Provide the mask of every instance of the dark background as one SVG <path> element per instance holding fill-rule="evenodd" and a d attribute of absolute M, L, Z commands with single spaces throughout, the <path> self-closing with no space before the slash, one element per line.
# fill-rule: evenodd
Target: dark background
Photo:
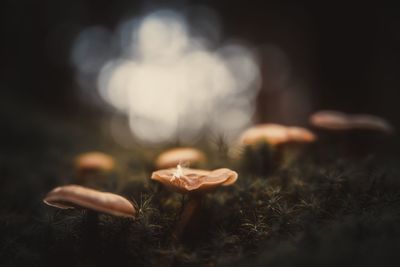
<path fill-rule="evenodd" d="M 279 1 L 232 1 L 228 0 L 210 1 L 122 1 L 87 0 L 75 1 L 59 0 L 61 1 L 5 1 L 1 13 L 1 62 L 0 95 L 1 103 L 18 108 L 19 106 L 63 117 L 73 116 L 85 111 L 79 107 L 88 106 L 78 99 L 78 87 L 74 79 L 74 70 L 69 62 L 70 48 L 73 40 L 82 29 L 89 26 L 101 25 L 113 30 L 122 19 L 142 14 L 156 7 L 171 7 L 182 8 L 188 5 L 199 4 L 211 7 L 219 14 L 225 35 L 241 38 L 254 45 L 275 44 L 285 52 L 291 64 L 291 70 L 295 81 L 299 81 L 306 85 L 311 95 L 311 110 L 324 109 L 336 109 L 349 112 L 363 112 L 381 115 L 396 125 L 400 126 L 400 118 L 398 108 L 400 77 L 398 73 L 400 58 L 400 13 L 398 8 L 381 1 L 359 4 L 348 1 L 344 3 L 318 4 Z M 261 120 L 280 120 L 272 115 L 260 115 Z M 260 101 L 261 106 L 273 105 L 274 99 Z M 262 107 L 258 110 L 271 111 Z"/>
<path fill-rule="evenodd" d="M 75 79 L 75 71 L 70 62 L 71 45 L 80 31 L 86 27 L 101 25 L 113 32 L 122 19 L 144 14 L 157 7 L 174 7 L 183 10 L 187 5 L 200 4 L 213 8 L 219 15 L 225 37 L 237 37 L 255 46 L 276 45 L 285 53 L 291 66 L 291 83 L 303 85 L 309 94 L 310 106 L 304 108 L 310 112 L 320 109 L 336 109 L 348 112 L 362 112 L 376 114 L 386 118 L 400 130 L 399 98 L 400 78 L 398 74 L 400 62 L 400 9 L 382 1 L 369 4 L 350 3 L 318 4 L 292 2 L 212 0 L 206 1 L 115 1 L 97 0 L 21 1 L 7 0 L 2 2 L 0 44 L 0 163 L 0 260 L 24 263 L 16 266 L 46 266 L 45 262 L 71 266 L 83 258 L 73 234 L 58 228 L 56 221 L 71 218 L 45 208 L 41 200 L 47 192 L 56 186 L 70 182 L 73 175 L 72 160 L 78 153 L 91 150 L 105 151 L 116 157 L 124 168 L 142 178 L 140 170 L 152 159 L 151 151 L 132 149 L 121 150 L 101 134 L 100 120 L 93 120 L 107 106 L 95 105 L 81 98 L 81 91 Z M 335 161 L 335 153 L 323 152 L 325 166 L 316 166 L 314 171 L 318 175 L 308 177 L 308 165 L 304 166 L 304 175 L 320 192 L 323 200 L 328 193 L 333 199 L 327 202 L 338 218 L 331 224 L 332 228 L 316 234 L 309 228 L 305 240 L 298 243 L 299 250 L 286 249 L 272 240 L 265 250 L 280 265 L 289 261 L 309 266 L 309 259 L 318 266 L 328 263 L 344 266 L 343 261 L 351 266 L 378 266 L 392 262 L 398 263 L 398 252 L 400 236 L 398 214 L 398 176 L 398 148 L 400 144 L 397 137 L 397 144 L 390 143 L 392 154 L 377 158 L 377 167 L 371 167 L 366 163 L 340 161 L 327 179 L 318 172 L 320 168 L 330 170 L 330 163 Z M 292 121 L 278 112 L 280 103 L 273 89 L 267 59 L 261 58 L 264 83 L 259 98 L 258 121 L 306 124 L 306 116 L 296 118 Z M 348 179 L 351 186 L 338 191 L 353 198 L 336 201 L 335 190 L 327 192 L 341 183 L 342 171 Z M 142 253 L 153 252 L 141 238 L 137 238 Z M 308 226 L 316 220 L 306 215 L 306 219 L 292 217 Z M 355 174 L 351 172 L 353 163 L 360 165 Z M 257 205 L 235 200 L 236 205 Z M 51 237 L 49 229 L 55 229 L 59 235 Z M 142 188 L 133 183 L 133 188 L 139 192 Z M 113 247 L 113 243 L 107 240 L 105 247 Z M 115 247 L 115 256 L 120 254 L 119 247 Z M 109 256 L 110 262 L 115 265 L 115 258 Z M 269 262 L 262 258 L 259 265 Z M 354 216 L 342 218 L 342 213 Z M 377 185 L 374 178 L 383 180 Z M 297 177 L 283 173 L 283 177 Z M 249 266 L 247 259 L 242 266 Z M 316 215 L 313 207 L 311 215 Z M 329 224 L 322 220 L 321 225 Z"/>

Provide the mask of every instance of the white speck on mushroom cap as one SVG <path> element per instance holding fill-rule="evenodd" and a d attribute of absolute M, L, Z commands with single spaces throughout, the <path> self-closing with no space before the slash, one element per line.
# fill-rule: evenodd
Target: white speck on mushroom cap
<path fill-rule="evenodd" d="M 178 179 L 184 176 L 183 168 L 182 168 L 180 164 L 178 164 L 177 167 L 176 171 L 173 174 L 171 178 L 171 181 L 175 181 L 173 180 Z"/>

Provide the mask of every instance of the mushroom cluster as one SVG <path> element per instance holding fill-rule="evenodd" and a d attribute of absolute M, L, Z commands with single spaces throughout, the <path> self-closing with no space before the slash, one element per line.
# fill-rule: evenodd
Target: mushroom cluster
<path fill-rule="evenodd" d="M 97 228 L 99 218 L 97 213 L 102 213 L 120 217 L 135 218 L 137 214 L 135 207 L 130 201 L 123 197 L 113 193 L 100 191 L 94 188 L 98 187 L 99 181 L 103 181 L 107 182 L 107 177 L 102 174 L 108 174 L 114 170 L 115 166 L 115 161 L 111 156 L 101 152 L 88 152 L 79 155 L 75 158 L 74 163 L 76 174 L 76 182 L 79 184 L 73 184 L 56 187 L 52 190 L 44 197 L 43 202 L 49 206 L 60 209 L 76 209 L 85 210 L 88 217 L 87 221 L 90 221 L 88 228 L 93 229 Z M 189 199 L 181 216 L 181 218 L 172 235 L 177 241 L 185 228 L 201 205 L 204 194 L 213 190 L 220 186 L 225 186 L 232 185 L 238 179 L 238 174 L 231 170 L 224 168 L 210 171 L 183 167 L 179 164 L 199 164 L 205 162 L 206 158 L 202 152 L 194 148 L 187 147 L 183 148 L 177 148 L 168 150 L 160 154 L 156 159 L 155 164 L 160 170 L 153 172 L 151 179 L 158 181 L 171 191 L 188 195 Z"/>
<path fill-rule="evenodd" d="M 151 179 L 164 186 L 167 190 L 187 196 L 187 200 L 179 219 L 172 233 L 173 240 L 180 240 L 201 209 L 205 195 L 219 188 L 233 185 L 238 180 L 238 173 L 228 168 L 221 168 L 213 170 L 197 169 L 206 162 L 206 156 L 202 151 L 189 147 L 168 149 L 162 153 L 155 159 L 154 164 L 157 169 L 151 174 Z M 128 218 L 136 218 L 138 212 L 133 204 L 127 199 L 115 193 L 99 191 L 98 188 L 112 188 L 109 183 L 117 183 L 110 175 L 115 169 L 116 163 L 113 157 L 101 152 L 89 152 L 80 155 L 75 159 L 74 164 L 76 172 L 76 178 L 73 184 L 56 187 L 44 197 L 43 202 L 50 206 L 61 209 L 78 209 L 85 210 L 97 223 L 99 213 Z M 247 159 L 252 164 L 250 170 L 258 172 L 256 170 L 269 171 L 275 167 L 280 167 L 292 162 L 300 156 L 306 147 L 315 142 L 318 138 L 313 132 L 305 128 L 275 124 L 259 124 L 244 131 L 238 142 L 245 152 L 242 158 L 244 163 Z M 385 120 L 376 116 L 362 114 L 350 115 L 335 111 L 320 111 L 310 116 L 310 123 L 313 127 L 329 131 L 350 133 L 356 131 L 369 131 L 388 134 L 393 132 L 393 127 Z M 189 164 L 197 168 L 188 168 Z"/>

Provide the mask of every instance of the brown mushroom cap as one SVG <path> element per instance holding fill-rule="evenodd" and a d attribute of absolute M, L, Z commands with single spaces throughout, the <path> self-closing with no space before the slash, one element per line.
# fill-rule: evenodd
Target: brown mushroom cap
<path fill-rule="evenodd" d="M 160 182 L 170 190 L 176 192 L 181 193 L 202 192 L 209 191 L 216 188 L 220 186 L 227 186 L 231 185 L 236 182 L 238 175 L 237 173 L 227 168 L 223 168 L 211 171 L 194 169 L 186 168 L 182 168 L 179 166 L 176 168 L 165 169 L 153 172 L 151 178 Z"/>
<path fill-rule="evenodd" d="M 188 147 L 184 147 L 182 148 L 174 148 L 166 151 L 160 154 L 157 158 L 155 162 L 157 168 L 162 169 L 174 167 L 179 164 L 186 163 L 190 164 L 197 163 L 201 162 L 205 160 L 205 156 L 202 152 L 197 149 Z"/>
<path fill-rule="evenodd" d="M 106 213 L 117 216 L 128 217 L 135 217 L 136 211 L 132 203 L 123 197 L 112 193 L 102 192 L 77 185 L 68 185 L 64 186 L 58 187 L 49 192 L 43 200 L 44 203 L 50 206 L 62 209 L 66 209 L 78 207 L 91 209 L 97 211 Z"/>
<path fill-rule="evenodd" d="M 101 152 L 89 152 L 81 154 L 75 159 L 75 164 L 77 171 L 96 170 L 108 172 L 113 170 L 115 166 L 115 162 L 113 158 L 109 155 Z"/>
<path fill-rule="evenodd" d="M 358 129 L 373 130 L 388 133 L 393 133 L 393 127 L 384 119 L 377 116 L 366 114 L 347 114 L 342 112 L 325 110 L 317 112 L 310 116 L 310 122 L 313 126 L 324 129 L 333 130 L 351 130 Z"/>
<path fill-rule="evenodd" d="M 300 143 L 307 143 L 312 142 L 316 140 L 316 136 L 310 131 L 304 128 L 298 127 L 289 127 L 281 125 L 275 124 L 261 124 L 250 128 L 243 133 L 240 138 L 240 143 L 246 145 L 253 145 L 259 142 L 264 141 L 274 146 L 279 145 L 285 143 L 293 142 Z"/>

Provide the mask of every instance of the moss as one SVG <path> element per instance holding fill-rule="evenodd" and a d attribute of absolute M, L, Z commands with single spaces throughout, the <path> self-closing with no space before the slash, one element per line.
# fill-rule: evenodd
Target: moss
<path fill-rule="evenodd" d="M 35 134 L 40 137 L 40 144 L 26 141 L 20 147 L 14 141 L 6 144 L 0 155 L 1 162 L 0 245 L 0 266 L 7 266 L 123 266 L 127 265 L 146 266 L 228 266 L 321 265 L 328 262 L 332 265 L 372 265 L 395 260 L 400 246 L 400 187 L 398 158 L 389 152 L 350 159 L 338 155 L 336 150 L 323 144 L 287 165 L 277 168 L 270 168 L 270 149 L 266 146 L 257 152 L 246 153 L 239 164 L 239 180 L 234 186 L 221 189 L 207 196 L 198 221 L 200 226 L 181 243 L 171 243 L 170 235 L 186 200 L 179 195 L 168 192 L 148 178 L 152 169 L 151 155 L 156 155 L 160 148 L 145 148 L 125 149 L 118 146 L 107 136 L 102 136 L 93 129 L 79 129 L 84 134 L 74 135 L 77 125 L 66 125 L 51 121 L 44 123 L 43 131 L 35 128 Z M 135 220 L 117 218 L 106 215 L 99 216 L 98 235 L 85 244 L 85 213 L 77 211 L 57 211 L 41 204 L 41 200 L 45 193 L 57 185 L 67 183 L 74 179 L 69 163 L 77 152 L 99 148 L 112 154 L 122 163 L 116 173 L 119 186 L 108 189 L 123 195 L 133 201 L 139 210 L 139 217 Z M 219 140 L 217 147 L 203 140 L 197 144 L 213 159 L 207 167 L 236 166 L 226 156 L 226 145 Z M 18 132 L 18 138 L 29 138 L 30 133 L 21 131 L 19 126 L 11 129 Z M 87 252 L 92 245 L 94 252 Z M 64 131 L 56 131 L 59 126 Z"/>

